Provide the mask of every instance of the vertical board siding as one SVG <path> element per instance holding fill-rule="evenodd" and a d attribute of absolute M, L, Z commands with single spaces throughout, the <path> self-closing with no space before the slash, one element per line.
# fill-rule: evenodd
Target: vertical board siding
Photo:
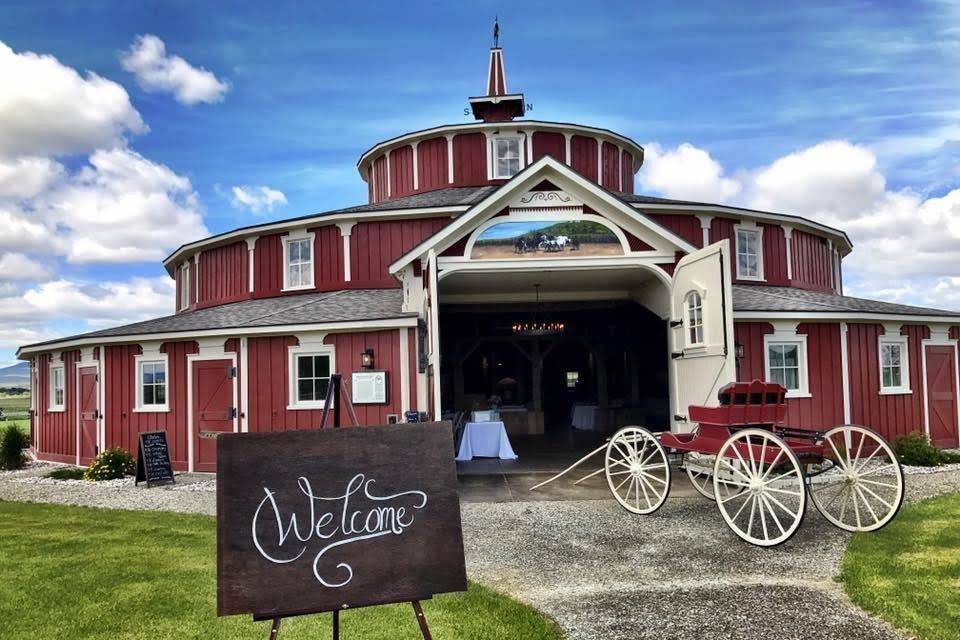
<path fill-rule="evenodd" d="M 607 188 L 615 191 L 619 191 L 619 152 L 616 146 L 608 142 L 602 142 L 602 168 L 601 185 Z"/>
<path fill-rule="evenodd" d="M 629 152 L 623 150 L 621 167 L 622 175 L 622 192 L 628 194 L 634 194 L 634 173 L 632 165 L 633 157 Z"/>
<path fill-rule="evenodd" d="M 268 297 L 280 295 L 283 285 L 283 255 L 282 234 L 272 234 L 259 237 L 256 242 L 254 254 L 254 297 Z"/>
<path fill-rule="evenodd" d="M 250 432 L 280 431 L 294 429 L 314 429 L 319 427 L 322 410 L 290 410 L 289 373 L 289 347 L 299 344 L 295 336 L 276 336 L 271 337 L 252 337 L 248 339 L 248 370 L 249 380 L 248 423 Z M 343 374 L 346 388 L 349 392 L 352 371 L 359 370 L 360 354 L 367 346 L 374 349 L 378 369 L 388 370 L 389 403 L 385 405 L 355 405 L 359 422 L 364 425 L 386 423 L 387 414 L 401 414 L 399 335 L 396 329 L 375 332 L 331 334 L 326 337 L 325 343 L 335 346 L 334 370 Z M 344 425 L 350 426 L 350 418 L 345 410 L 340 414 Z"/>
<path fill-rule="evenodd" d="M 763 249 L 764 275 L 766 284 L 778 286 L 789 286 L 790 282 L 787 275 L 786 240 L 783 229 L 780 225 L 759 223 L 763 230 Z"/>
<path fill-rule="evenodd" d="M 314 279 L 315 287 L 319 290 L 328 290 L 341 288 L 345 281 L 343 247 L 343 242 L 340 230 L 335 224 L 311 229 L 309 230 L 315 234 L 314 245 Z"/>
<path fill-rule="evenodd" d="M 900 333 L 908 337 L 909 369 L 909 383 L 912 394 L 880 395 L 879 336 L 884 334 L 883 326 L 876 324 L 849 323 L 848 328 L 848 340 L 850 373 L 851 417 L 853 423 L 860 424 L 876 429 L 887 439 L 917 431 L 923 432 L 925 428 L 921 350 L 921 341 L 930 336 L 928 327 L 920 325 L 905 325 Z"/>
<path fill-rule="evenodd" d="M 382 155 L 373 161 L 373 175 L 374 185 L 373 189 L 374 197 L 374 202 L 379 202 L 388 198 L 387 191 L 387 186 L 386 155 Z"/>
<path fill-rule="evenodd" d="M 79 350 L 63 351 L 57 364 L 62 364 L 64 368 L 64 411 L 50 412 L 50 366 L 52 362 L 52 354 L 42 354 L 37 359 L 38 364 L 37 433 L 40 445 L 39 454 L 42 459 L 57 462 L 75 463 L 76 459 L 77 416 L 76 365 L 80 357 Z"/>
<path fill-rule="evenodd" d="M 535 162 L 541 158 L 548 155 L 552 157 L 560 163 L 566 163 L 566 144 L 565 137 L 562 133 L 544 132 L 534 132 L 532 138 L 533 153 L 531 162 Z"/>
<path fill-rule="evenodd" d="M 703 235 L 700 220 L 694 215 L 682 215 L 642 212 L 646 216 L 675 234 L 686 240 L 696 247 L 703 248 Z"/>
<path fill-rule="evenodd" d="M 390 151 L 390 166 L 391 198 L 394 198 L 408 195 L 414 192 L 413 171 L 413 150 L 412 146 L 405 146 Z"/>
<path fill-rule="evenodd" d="M 571 142 L 571 161 L 570 166 L 576 171 L 588 179 L 594 182 L 598 182 L 597 169 L 597 157 L 598 151 L 596 139 L 583 136 L 573 135 Z"/>
<path fill-rule="evenodd" d="M 425 191 L 445 187 L 449 185 L 448 172 L 447 141 L 445 137 L 439 137 L 426 140 L 420 142 L 417 149 L 418 157 L 418 173 L 419 191 Z"/>
<path fill-rule="evenodd" d="M 824 238 L 798 230 L 793 230 L 791 242 L 793 286 L 810 290 L 833 291 L 833 266 L 831 254 L 828 243 Z"/>
<path fill-rule="evenodd" d="M 188 463 L 187 356 L 198 352 L 195 341 L 164 342 L 160 351 L 167 354 L 169 363 L 168 378 L 168 388 L 169 412 L 136 412 L 136 380 L 135 357 L 141 353 L 140 345 L 109 345 L 105 348 L 106 356 L 103 360 L 105 411 L 105 447 L 122 447 L 136 454 L 139 433 L 154 430 L 166 430 L 174 469 L 187 470 Z"/>
<path fill-rule="evenodd" d="M 449 218 L 443 217 L 407 220 L 390 220 L 358 223 L 353 229 L 350 239 L 351 245 L 351 269 L 352 285 L 358 287 L 399 287 L 400 283 L 388 272 L 389 265 L 398 258 L 422 241 L 435 233 L 449 222 Z"/>
<path fill-rule="evenodd" d="M 744 357 L 737 361 L 737 381 L 750 381 L 765 378 L 765 371 L 764 336 L 774 332 L 773 326 L 765 322 L 734 322 L 734 328 L 735 342 L 743 346 Z"/>
<path fill-rule="evenodd" d="M 483 185 L 488 183 L 486 145 L 486 136 L 482 133 L 457 134 L 453 140 L 454 166 L 454 185 L 459 186 Z"/>
<path fill-rule="evenodd" d="M 246 299 L 248 291 L 248 252 L 245 240 L 224 246 L 206 250 L 201 254 L 201 260 L 198 307 L 212 306 Z"/>

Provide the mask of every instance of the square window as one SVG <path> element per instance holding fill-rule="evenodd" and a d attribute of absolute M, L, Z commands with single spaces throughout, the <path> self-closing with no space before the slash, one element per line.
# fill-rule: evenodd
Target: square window
<path fill-rule="evenodd" d="M 785 387 L 788 392 L 788 396 L 806 395 L 807 385 L 806 381 L 805 358 L 802 350 L 805 350 L 805 342 L 768 342 L 767 347 L 767 381 L 778 383 Z"/>
<path fill-rule="evenodd" d="M 284 289 L 293 289 L 308 288 L 313 286 L 313 271 L 312 246 L 313 238 L 311 237 L 285 240 L 286 245 L 285 258 L 285 276 Z"/>
<path fill-rule="evenodd" d="M 521 166 L 521 138 L 517 137 L 499 138 L 494 138 L 494 178 L 509 178 L 515 176 L 520 170 Z"/>
<path fill-rule="evenodd" d="M 292 355 L 291 370 L 293 377 L 291 381 L 291 408 L 322 408 L 326 398 L 332 367 L 332 353 L 297 353 Z"/>
<path fill-rule="evenodd" d="M 736 232 L 737 277 L 745 279 L 762 279 L 762 237 L 760 229 L 744 228 L 738 228 Z"/>
<path fill-rule="evenodd" d="M 137 409 L 149 411 L 167 411 L 167 362 L 163 360 L 142 360 L 137 363 Z"/>
<path fill-rule="evenodd" d="M 882 393 L 910 393 L 908 378 L 908 352 L 906 346 L 906 339 L 894 338 L 881 338 L 880 345 L 880 381 Z"/>

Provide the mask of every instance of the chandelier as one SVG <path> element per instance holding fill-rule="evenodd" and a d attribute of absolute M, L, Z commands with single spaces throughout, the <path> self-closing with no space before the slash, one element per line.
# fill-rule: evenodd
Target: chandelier
<path fill-rule="evenodd" d="M 559 334 L 565 332 L 565 324 L 551 320 L 545 313 L 541 314 L 542 306 L 540 302 L 540 284 L 534 284 L 536 295 L 536 306 L 533 317 L 530 321 L 519 322 L 512 324 L 511 328 L 514 335 L 533 336 L 546 336 Z"/>

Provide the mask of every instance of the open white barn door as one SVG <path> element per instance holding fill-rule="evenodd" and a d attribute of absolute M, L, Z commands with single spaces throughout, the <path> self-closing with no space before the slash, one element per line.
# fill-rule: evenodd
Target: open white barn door
<path fill-rule="evenodd" d="M 717 393 L 722 386 L 736 379 L 729 251 L 729 240 L 723 240 L 683 257 L 677 264 L 674 274 L 672 287 L 671 356 L 673 363 L 674 409 L 673 431 L 686 431 L 693 427 L 686 420 L 689 405 L 717 406 L 718 402 Z"/>

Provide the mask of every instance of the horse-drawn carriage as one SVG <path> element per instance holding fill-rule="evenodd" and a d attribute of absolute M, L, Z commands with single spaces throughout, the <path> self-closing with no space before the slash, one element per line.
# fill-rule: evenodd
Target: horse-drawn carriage
<path fill-rule="evenodd" d="M 618 504 L 634 514 L 648 514 L 657 510 L 667 498 L 671 481 L 671 457 L 678 457 L 694 488 L 702 495 L 715 501 L 726 524 L 741 538 L 754 545 L 775 546 L 788 540 L 797 531 L 804 517 L 809 496 L 818 511 L 832 524 L 847 531 L 876 531 L 890 522 L 898 512 L 904 496 L 903 471 L 892 449 L 884 439 L 866 427 L 846 425 L 823 431 L 785 427 L 786 391 L 780 384 L 757 381 L 730 384 L 719 391 L 720 407 L 689 406 L 689 420 L 698 425 L 692 433 L 653 433 L 636 425 L 620 429 L 606 445 L 604 470 L 609 487 Z"/>

